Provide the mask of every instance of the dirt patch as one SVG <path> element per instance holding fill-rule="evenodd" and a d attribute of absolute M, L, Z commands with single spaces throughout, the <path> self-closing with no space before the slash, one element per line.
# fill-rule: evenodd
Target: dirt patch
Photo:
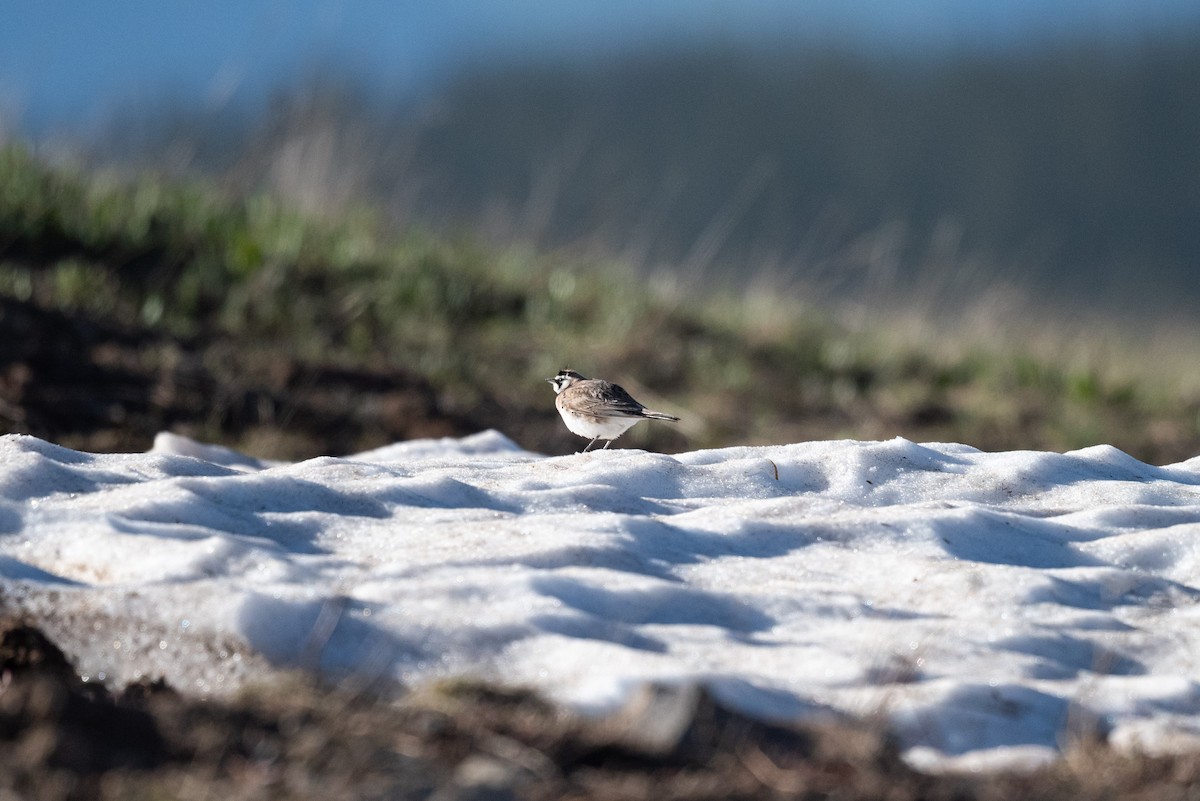
<path fill-rule="evenodd" d="M 0 358 L 0 421 L 10 432 L 27 433 L 70 447 L 96 451 L 147 450 L 158 431 L 171 430 L 221 442 L 249 443 L 258 453 L 279 458 L 304 458 L 320 453 L 345 453 L 415 437 L 459 435 L 479 430 L 476 421 L 442 411 L 433 387 L 420 376 L 398 369 L 350 369 L 335 365 L 302 361 L 286 353 L 216 338 L 200 343 L 171 338 L 148 330 L 131 330 L 68 315 L 0 296 L 0 340 L 6 343 Z"/>
<path fill-rule="evenodd" d="M 0 296 L 0 341 L 8 343 L 0 354 L 0 426 L 5 432 L 30 434 L 72 448 L 95 452 L 138 452 L 148 449 L 159 431 L 171 431 L 208 442 L 225 444 L 255 456 L 288 460 L 353 453 L 408 439 L 465 435 L 494 427 L 527 447 L 549 453 L 571 453 L 585 443 L 562 429 L 548 386 L 537 409 L 523 402 L 501 402 L 479 386 L 470 404 L 448 403 L 428 379 L 415 372 L 391 366 L 367 367 L 306 360 L 295 355 L 295 348 L 276 348 L 212 335 L 193 340 L 171 337 L 149 328 L 131 328 L 43 308 L 35 304 Z M 676 452 L 688 444 L 676 431 L 662 430 L 649 447 Z"/>

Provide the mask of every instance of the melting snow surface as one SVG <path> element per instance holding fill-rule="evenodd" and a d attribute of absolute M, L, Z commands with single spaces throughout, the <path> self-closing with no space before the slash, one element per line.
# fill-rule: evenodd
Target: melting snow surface
<path fill-rule="evenodd" d="M 726 702 L 766 719 L 878 714 L 890 722 L 912 764 L 933 769 L 1032 765 L 1053 757 L 1071 738 L 1102 734 L 1118 746 L 1158 751 L 1200 748 L 1200 460 L 1150 467 L 1106 445 L 1068 453 L 984 453 L 964 445 L 839 441 L 701 451 L 671 456 L 620 449 L 550 459 L 521 449 L 498 433 L 487 432 L 460 440 L 414 441 L 348 457 L 270 464 L 164 433 L 146 454 L 92 455 L 16 434 L 0 438 L 0 610 L 30 616 L 56 638 L 87 676 L 117 685 L 149 675 L 202 695 L 230 691 L 270 667 L 301 667 L 352 680 L 397 678 L 409 684 L 464 675 L 527 685 L 587 710 L 609 710 L 643 682 L 702 682 Z"/>

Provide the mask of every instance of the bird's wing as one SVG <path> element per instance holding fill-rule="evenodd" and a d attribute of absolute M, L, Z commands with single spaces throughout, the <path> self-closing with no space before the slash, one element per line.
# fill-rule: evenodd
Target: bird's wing
<path fill-rule="evenodd" d="M 583 413 L 598 417 L 641 417 L 645 407 L 631 397 L 627 391 L 615 384 L 598 382 L 575 386 L 579 393 L 572 400 Z"/>

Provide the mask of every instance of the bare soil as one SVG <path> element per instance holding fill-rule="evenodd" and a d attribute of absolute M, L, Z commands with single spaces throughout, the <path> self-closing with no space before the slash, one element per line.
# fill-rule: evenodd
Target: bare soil
<path fill-rule="evenodd" d="M 140 451 L 149 448 L 157 432 L 171 430 L 217 441 L 247 443 L 265 455 L 281 458 L 348 452 L 415 437 L 460 435 L 478 430 L 480 422 L 441 410 L 434 389 L 421 376 L 398 369 L 349 369 L 334 365 L 302 361 L 287 353 L 252 347 L 217 337 L 198 342 L 170 338 L 147 329 L 130 330 L 0 296 L 0 340 L 6 344 L 0 356 L 0 421 L 9 431 L 32 434 L 74 448 L 93 451 Z"/>

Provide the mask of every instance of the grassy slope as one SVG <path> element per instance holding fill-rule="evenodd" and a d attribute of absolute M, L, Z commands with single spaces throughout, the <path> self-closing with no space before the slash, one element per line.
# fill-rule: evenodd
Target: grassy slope
<path fill-rule="evenodd" d="M 836 437 L 958 440 L 984 448 L 1066 448 L 1108 442 L 1148 461 L 1174 461 L 1200 452 L 1200 397 L 1181 395 L 1171 376 L 1144 371 L 1137 381 L 1102 366 L 1080 368 L 1013 341 L 991 348 L 897 346 L 886 327 L 851 333 L 787 297 L 692 299 L 633 279 L 618 266 L 582 263 L 570 256 L 487 251 L 469 242 L 445 241 L 420 232 L 383 233 L 367 211 L 331 221 L 306 219 L 266 197 L 227 197 L 211 186 L 165 182 L 148 175 L 131 180 L 44 167 L 18 146 L 0 150 L 0 295 L 194 348 L 218 384 L 249 391 L 277 362 L 417 375 L 433 388 L 439 410 L 463 427 L 494 425 L 528 447 L 560 453 L 580 444 L 559 428 L 543 378 L 564 365 L 620 381 L 648 404 L 683 415 L 680 427 L 640 425 L 621 443 L 665 450 Z M 287 441 L 287 414 L 272 422 L 282 438 L 254 439 L 213 419 L 184 430 L 276 456 L 378 443 L 370 439 Z M 140 359 L 164 359 L 161 349 L 142 348 Z"/>

